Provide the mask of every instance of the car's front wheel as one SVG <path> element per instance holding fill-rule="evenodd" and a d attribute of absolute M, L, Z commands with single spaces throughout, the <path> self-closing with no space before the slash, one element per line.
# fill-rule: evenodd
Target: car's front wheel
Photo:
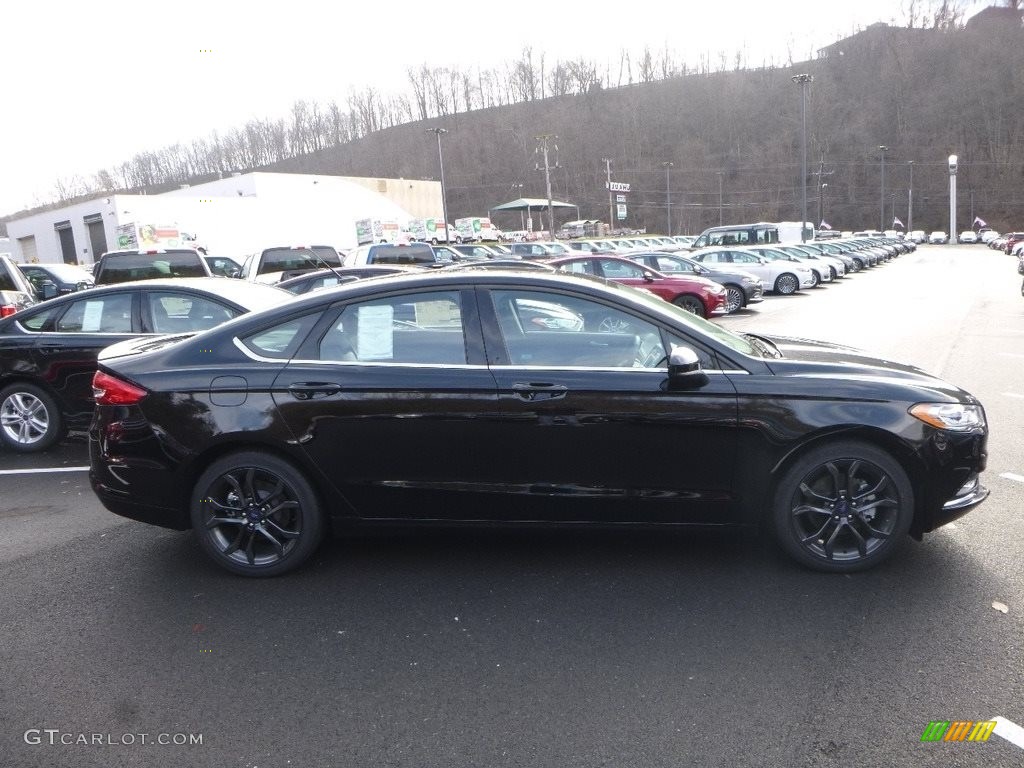
<path fill-rule="evenodd" d="M 725 304 L 727 313 L 732 313 L 742 308 L 745 304 L 745 295 L 742 289 L 734 285 L 726 285 L 726 300 Z"/>
<path fill-rule="evenodd" d="M 290 463 L 272 454 L 254 451 L 228 455 L 212 463 L 196 482 L 191 499 L 191 520 L 202 548 L 220 566 L 234 573 L 246 576 L 261 577 L 280 575 L 299 566 L 311 556 L 322 539 L 324 529 L 323 514 L 315 493 L 305 477 Z"/>
<path fill-rule="evenodd" d="M 699 298 L 691 295 L 683 295 L 676 298 L 673 303 L 685 310 L 702 318 L 706 316 L 704 305 Z"/>
<path fill-rule="evenodd" d="M 799 283 L 796 277 L 789 273 L 778 276 L 775 285 L 775 291 L 781 295 L 790 295 L 796 292 L 799 287 Z"/>
<path fill-rule="evenodd" d="M 59 407 L 53 397 L 40 387 L 27 383 L 15 383 L 0 391 L 0 439 L 9 449 L 24 453 L 36 452 L 48 449 L 62 438 L 65 431 Z"/>
<path fill-rule="evenodd" d="M 813 569 L 830 572 L 849 572 L 870 568 L 891 556 L 905 542 L 914 514 L 913 491 L 907 474 L 896 460 L 886 452 L 869 444 L 852 441 L 824 444 L 805 453 L 787 470 L 778 483 L 774 497 L 773 521 L 776 536 L 783 549 L 799 562 Z"/>

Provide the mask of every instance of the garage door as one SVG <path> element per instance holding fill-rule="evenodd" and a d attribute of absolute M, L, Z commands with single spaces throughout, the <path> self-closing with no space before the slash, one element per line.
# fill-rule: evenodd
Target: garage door
<path fill-rule="evenodd" d="M 38 260 L 35 236 L 26 236 L 28 237 L 17 238 L 23 262 L 27 263 L 31 263 Z"/>

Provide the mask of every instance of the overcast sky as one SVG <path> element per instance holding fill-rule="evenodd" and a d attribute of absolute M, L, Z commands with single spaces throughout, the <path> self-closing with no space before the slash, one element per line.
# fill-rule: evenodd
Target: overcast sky
<path fill-rule="evenodd" d="M 80 1 L 13 0 L 4 9 L 4 115 L 0 146 L 0 214 L 51 200 L 56 179 L 91 175 L 130 158 L 134 153 L 200 137 L 259 118 L 284 115 L 296 99 L 345 102 L 349 90 L 370 85 L 389 93 L 407 88 L 406 68 L 421 66 L 493 67 L 514 60 L 528 44 L 550 62 L 584 56 L 601 62 L 619 59 L 619 50 L 669 49 L 690 63 L 743 49 L 747 66 L 809 59 L 814 50 L 877 21 L 905 23 L 905 0 L 730 0 L 650 0 L 487 4 L 462 0 L 353 2 L 309 0 L 267 3 L 262 0 Z M 973 11 L 987 3 L 966 3 Z"/>

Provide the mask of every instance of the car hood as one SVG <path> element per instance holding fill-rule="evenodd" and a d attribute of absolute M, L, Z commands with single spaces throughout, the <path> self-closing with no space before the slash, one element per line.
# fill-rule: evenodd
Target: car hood
<path fill-rule="evenodd" d="M 861 350 L 832 343 L 791 337 L 764 336 L 782 353 L 782 359 L 767 358 L 767 365 L 775 375 L 830 378 L 851 382 L 860 381 L 875 384 L 885 382 L 913 387 L 919 391 L 921 400 L 978 403 L 977 399 L 962 389 L 914 366 L 873 356 Z"/>

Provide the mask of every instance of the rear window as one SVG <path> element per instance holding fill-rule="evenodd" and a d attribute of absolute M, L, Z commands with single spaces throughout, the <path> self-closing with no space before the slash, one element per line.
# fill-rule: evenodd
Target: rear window
<path fill-rule="evenodd" d="M 433 264 L 437 261 L 434 251 L 430 246 L 425 244 L 399 245 L 382 244 L 372 247 L 367 259 L 367 263 L 380 264 Z"/>
<path fill-rule="evenodd" d="M 103 257 L 96 280 L 97 284 L 110 284 L 149 279 L 207 277 L 208 273 L 198 253 L 191 251 L 107 255 Z"/>
<path fill-rule="evenodd" d="M 307 269 L 318 269 L 327 266 L 341 266 L 341 261 L 337 252 L 332 246 L 312 246 L 307 248 L 272 248 L 264 251 L 259 265 L 258 274 L 292 271 Z"/>

